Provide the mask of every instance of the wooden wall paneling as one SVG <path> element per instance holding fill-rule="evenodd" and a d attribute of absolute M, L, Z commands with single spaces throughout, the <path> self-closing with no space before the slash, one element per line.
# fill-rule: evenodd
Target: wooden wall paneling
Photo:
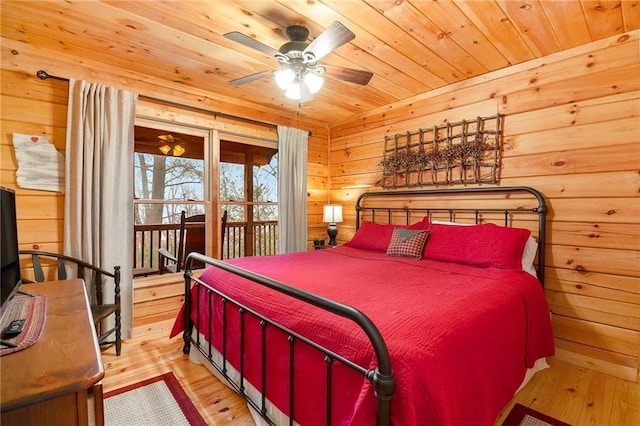
<path fill-rule="evenodd" d="M 546 107 L 550 104 L 559 104 L 573 102 L 577 99 L 588 99 L 596 97 L 600 94 L 613 95 L 626 91 L 639 90 L 640 83 L 635 77 L 640 69 L 640 65 L 634 64 L 621 69 L 611 70 L 605 70 L 595 75 L 590 74 L 572 77 L 573 89 L 569 93 L 563 81 L 557 81 L 553 83 L 538 86 L 533 88 L 538 96 L 531 97 L 532 88 L 526 88 L 519 91 L 515 91 L 501 97 L 500 112 L 506 114 Z"/>
<path fill-rule="evenodd" d="M 331 134 L 332 142 L 330 149 L 332 152 L 341 149 L 357 147 L 373 143 L 384 143 L 384 136 L 392 136 L 399 133 L 403 134 L 409 131 L 414 132 L 421 128 L 425 129 L 448 122 L 458 122 L 464 119 L 470 120 L 482 116 L 494 116 L 497 112 L 497 100 L 489 98 L 471 104 L 455 107 L 450 107 L 440 111 L 431 111 L 429 106 L 425 110 L 416 107 L 411 113 L 403 116 L 398 116 L 393 123 L 386 123 L 380 127 L 372 127 L 361 132 L 356 135 L 338 135 Z M 381 127 L 384 129 L 381 137 Z M 383 147 L 381 145 L 380 153 Z"/>
<path fill-rule="evenodd" d="M 3 95 L 2 102 L 2 110 L 3 118 L 9 121 L 21 121 L 25 123 L 66 123 L 67 113 L 67 109 L 66 105 L 53 104 L 44 102 L 40 100 L 31 99 L 27 97 L 21 98 Z M 64 141 L 62 141 L 63 145 L 64 148 Z"/>
<path fill-rule="evenodd" d="M 326 164 L 327 163 L 323 164 L 308 162 L 308 174 L 313 176 L 324 177 L 325 181 L 328 175 L 328 169 Z M 322 185 L 326 188 L 328 188 L 328 182 L 326 182 Z M 309 155 L 310 159 L 311 159 L 312 155 Z"/>
<path fill-rule="evenodd" d="M 607 96 L 599 97 L 582 101 L 563 104 L 542 109 L 513 114 L 505 117 L 504 124 L 505 133 L 516 135 L 539 132 L 543 130 L 560 129 L 566 127 L 577 127 L 587 124 L 615 121 L 627 118 L 638 117 L 640 113 L 640 91 L 631 91 Z"/>
<path fill-rule="evenodd" d="M 637 366 L 637 356 L 630 356 L 615 352 L 604 350 L 597 347 L 583 344 L 561 339 L 555 339 L 556 351 L 555 358 L 572 364 L 581 366 L 606 373 L 615 377 L 619 377 L 631 381 L 636 381 L 638 371 Z"/>
<path fill-rule="evenodd" d="M 557 268 L 549 268 L 545 270 L 545 275 L 550 281 L 549 289 L 552 290 L 585 295 L 597 298 L 623 301 L 640 305 L 640 286 L 637 277 L 631 276 L 625 276 L 617 274 L 607 274 L 596 272 L 571 269 Z"/>
<path fill-rule="evenodd" d="M 622 1 L 621 4 L 624 26 L 625 31 L 630 31 L 636 28 L 640 27 L 640 11 L 637 6 L 637 3 L 630 1 Z"/>
<path fill-rule="evenodd" d="M 576 269 L 580 271 L 598 272 L 623 275 L 627 276 L 640 277 L 640 252 L 636 250 L 617 250 L 600 248 L 556 245 L 552 245 L 546 252 L 548 264 L 567 268 Z"/>
<path fill-rule="evenodd" d="M 599 172 L 633 170 L 633 164 L 629 162 L 629 154 L 640 150 L 638 142 L 616 145 L 614 144 L 583 149 L 567 149 L 560 151 L 550 151 L 515 157 L 511 157 L 512 151 L 503 152 L 503 159 L 512 160 L 513 167 L 509 171 L 509 177 L 519 177 L 549 175 L 561 175 L 583 173 L 595 173 Z M 530 146 L 516 142 L 514 150 L 521 146 Z M 629 131 L 627 135 L 633 133 Z"/>
<path fill-rule="evenodd" d="M 31 190 L 31 192 L 37 192 L 37 197 L 35 193 L 29 197 L 28 193 L 17 188 L 19 197 L 16 200 L 16 208 L 19 213 L 19 218 L 25 220 L 32 219 L 36 220 L 51 219 L 58 219 L 63 216 L 64 208 L 64 197 L 61 193 L 49 191 L 41 191 Z"/>
<path fill-rule="evenodd" d="M 17 168 L 17 162 L 15 154 L 11 140 L 11 133 L 5 133 L 4 128 L 2 128 L 2 132 L 7 136 L 3 140 L 8 138 L 9 142 L 5 144 L 0 144 L 0 168 L 4 171 L 8 171 L 12 173 L 11 179 L 4 180 L 2 181 L 6 183 L 12 181 L 14 185 L 14 189 L 17 184 L 17 178 L 15 175 Z"/>
<path fill-rule="evenodd" d="M 15 157 L 13 154 L 13 148 L 12 133 L 30 134 L 47 136 L 50 142 L 57 143 L 56 147 L 62 144 L 63 146 L 66 138 L 66 127 L 54 126 L 41 123 L 36 123 L 4 120 L 0 120 L 0 128 L 2 131 L 3 136 L 0 145 L 5 145 L 11 148 L 12 154 L 8 157 L 12 157 L 15 161 Z"/>
<path fill-rule="evenodd" d="M 158 321 L 158 316 L 165 317 L 172 314 L 174 319 L 177 317 L 184 300 L 183 294 L 177 296 L 158 298 L 143 302 L 138 302 L 136 299 L 135 308 L 135 314 L 134 327 L 155 322 Z M 181 293 L 185 292 L 183 288 Z"/>
<path fill-rule="evenodd" d="M 553 313 L 561 315 L 564 317 L 575 318 L 635 331 L 640 331 L 640 316 L 636 304 L 617 301 L 597 299 L 568 293 L 548 291 L 545 292 Z"/>
<path fill-rule="evenodd" d="M 26 219 L 22 220 L 20 217 L 20 213 L 18 210 L 18 230 L 19 240 L 21 245 L 26 245 L 61 242 L 63 241 L 63 222 L 62 217 L 50 219 Z M 20 195 L 17 195 L 16 199 L 19 199 Z"/>
<path fill-rule="evenodd" d="M 22 98 L 26 98 L 43 101 L 54 104 L 63 105 L 67 105 L 68 93 L 68 83 L 56 80 L 50 80 L 50 84 L 30 84 L 36 81 L 40 81 L 35 75 L 23 72 L 16 72 L 3 69 L 0 69 L 0 77 L 4 83 L 0 89 L 2 94 Z"/>
<path fill-rule="evenodd" d="M 548 225 L 549 235 L 548 243 L 552 244 L 565 245 L 576 245 L 582 247 L 594 247 L 610 249 L 628 250 L 632 251 L 640 247 L 640 223 L 631 224 L 629 223 L 589 223 L 554 220 Z"/>
<path fill-rule="evenodd" d="M 554 199 L 552 205 L 549 206 L 549 216 L 555 220 L 571 220 L 583 222 L 632 223 L 637 223 L 637 218 L 640 217 L 640 204 L 635 196 L 623 198 L 602 198 L 596 199 L 586 196 L 569 199 Z"/>
<path fill-rule="evenodd" d="M 160 277 L 153 277 L 153 283 L 151 278 L 147 278 L 146 280 L 139 279 L 135 288 L 134 289 L 134 299 L 137 303 L 148 302 L 160 299 L 171 298 L 184 295 L 184 282 L 181 282 L 173 277 L 170 279 L 157 279 Z"/>
<path fill-rule="evenodd" d="M 636 331 L 578 319 L 571 318 L 559 315 L 555 315 L 553 321 L 555 337 L 603 349 L 608 351 L 631 356 L 637 356 L 637 349 L 640 344 L 640 333 Z"/>
<path fill-rule="evenodd" d="M 637 172 L 631 171 L 612 172 L 592 174 L 554 175 L 545 176 L 544 181 L 537 177 L 508 178 L 509 163 L 504 163 L 500 185 L 511 186 L 518 182 L 522 185 L 537 187 L 550 199 L 552 204 L 554 198 L 611 197 L 632 197 L 637 196 L 640 176 Z"/>
<path fill-rule="evenodd" d="M 213 109 L 209 114 L 205 108 L 197 111 L 152 101 L 143 98 L 139 100 L 136 110 L 136 116 L 142 118 L 153 120 L 157 120 L 206 129 L 214 129 L 224 133 L 228 133 L 272 141 L 277 141 L 277 133 L 275 128 L 262 125 L 257 123 L 237 121 L 223 116 L 216 116 Z"/>
<path fill-rule="evenodd" d="M 58 150 L 64 153 L 66 133 L 66 119 L 67 111 L 66 102 L 68 94 L 66 83 L 52 80 L 43 84 L 34 76 L 29 76 L 22 72 L 16 72 L 3 69 L 1 74 L 2 80 L 2 117 L 0 124 L 3 136 L 0 142 L 0 153 L 2 157 L 0 164 L 2 183 L 16 190 L 16 201 L 20 249 L 38 249 L 47 251 L 60 252 L 62 247 L 63 224 L 62 220 L 64 196 L 62 193 L 18 187 L 16 173 L 18 169 L 12 138 L 13 133 L 45 135 Z"/>

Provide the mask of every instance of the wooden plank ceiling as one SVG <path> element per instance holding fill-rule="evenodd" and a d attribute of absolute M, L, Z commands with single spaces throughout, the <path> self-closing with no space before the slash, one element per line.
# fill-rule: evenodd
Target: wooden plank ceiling
<path fill-rule="evenodd" d="M 319 64 L 367 70 L 375 74 L 366 87 L 327 77 L 324 86 L 312 101 L 303 104 L 300 113 L 328 123 L 450 84 L 597 40 L 640 28 L 640 0 L 609 1 L 575 0 L 556 1 L 542 0 L 440 0 L 350 0 L 162 1 L 3 1 L 1 9 L 2 16 L 3 62 L 12 56 L 4 46 L 6 39 L 25 49 L 52 49 L 96 67 L 117 67 L 140 77 L 184 86 L 255 104 L 262 108 L 295 114 L 297 103 L 284 97 L 271 75 L 239 87 L 229 84 L 230 80 L 254 73 L 279 68 L 275 58 L 225 38 L 222 34 L 238 31 L 276 49 L 286 42 L 284 31 L 291 24 L 304 25 L 310 30 L 309 42 L 334 21 L 339 21 L 356 34 L 356 38 L 321 59 Z M 55 76 L 57 70 L 41 66 Z"/>

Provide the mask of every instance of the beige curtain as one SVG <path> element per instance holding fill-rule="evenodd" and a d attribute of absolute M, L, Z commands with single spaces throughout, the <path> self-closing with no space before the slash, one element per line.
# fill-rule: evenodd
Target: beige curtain
<path fill-rule="evenodd" d="M 134 120 L 138 94 L 81 81 L 70 80 L 69 87 L 65 172 L 64 253 L 84 260 L 110 271 L 118 264 L 121 268 L 122 339 L 130 338 L 132 329 L 133 209 L 133 162 Z M 113 295 L 113 289 L 104 289 L 106 295 Z"/>
<path fill-rule="evenodd" d="M 278 253 L 284 253 L 302 251 L 307 249 L 307 175 L 308 153 L 308 132 L 293 128 L 278 126 L 278 217 Z"/>

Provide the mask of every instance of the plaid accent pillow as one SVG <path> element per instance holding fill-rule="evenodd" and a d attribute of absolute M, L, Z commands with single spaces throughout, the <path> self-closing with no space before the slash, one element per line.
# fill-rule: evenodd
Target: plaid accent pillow
<path fill-rule="evenodd" d="M 397 228 L 395 228 L 392 237 L 386 252 L 386 256 L 397 257 L 404 257 L 408 258 L 421 259 L 424 246 L 429 235 L 429 230 L 416 230 Z"/>

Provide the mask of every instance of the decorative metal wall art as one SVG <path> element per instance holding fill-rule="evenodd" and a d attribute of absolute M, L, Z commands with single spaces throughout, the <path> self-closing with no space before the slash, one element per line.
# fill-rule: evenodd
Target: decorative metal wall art
<path fill-rule="evenodd" d="M 502 137 L 501 114 L 489 117 L 478 117 L 474 120 L 462 120 L 461 122 L 438 125 L 431 128 L 385 137 L 383 159 L 380 163 L 383 173 L 381 184 L 382 188 L 394 188 L 430 185 L 442 185 L 476 183 L 497 183 Z"/>

